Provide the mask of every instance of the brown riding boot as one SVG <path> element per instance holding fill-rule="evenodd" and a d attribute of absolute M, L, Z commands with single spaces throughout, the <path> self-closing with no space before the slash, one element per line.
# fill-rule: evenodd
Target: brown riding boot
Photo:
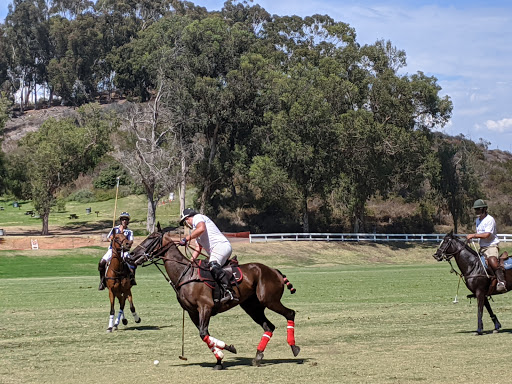
<path fill-rule="evenodd" d="M 495 272 L 498 282 L 496 287 L 496 291 L 499 293 L 502 293 L 507 292 L 505 276 L 504 275 L 504 271 L 500 266 Z"/>
<path fill-rule="evenodd" d="M 98 289 L 100 291 L 105 289 L 106 288 L 105 273 L 106 265 L 106 261 L 102 259 L 101 259 L 98 265 L 98 269 L 100 276 L 100 283 Z"/>

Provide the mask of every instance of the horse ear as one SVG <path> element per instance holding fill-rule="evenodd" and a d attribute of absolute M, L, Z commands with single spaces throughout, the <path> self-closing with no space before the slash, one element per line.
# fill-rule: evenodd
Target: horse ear
<path fill-rule="evenodd" d="M 157 221 L 157 226 L 158 232 L 162 232 L 161 226 L 159 221 L 158 223 Z"/>

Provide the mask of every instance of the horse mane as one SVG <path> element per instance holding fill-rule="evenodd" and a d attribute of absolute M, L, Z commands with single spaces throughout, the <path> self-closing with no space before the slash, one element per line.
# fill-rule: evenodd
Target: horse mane
<path fill-rule="evenodd" d="M 464 248 L 468 251 L 473 255 L 476 257 L 479 257 L 479 255 L 473 248 L 469 247 L 467 243 L 466 242 L 462 240 L 458 237 L 454 235 L 452 235 L 452 238 L 456 240 L 459 243 L 464 246 Z"/>
<path fill-rule="evenodd" d="M 170 227 L 166 227 L 162 229 L 162 233 L 166 233 L 171 231 L 175 231 L 178 227 L 176 227 L 168 226 Z"/>

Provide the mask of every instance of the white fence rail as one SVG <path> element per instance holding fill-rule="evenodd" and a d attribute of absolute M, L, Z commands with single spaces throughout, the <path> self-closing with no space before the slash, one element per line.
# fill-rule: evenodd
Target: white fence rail
<path fill-rule="evenodd" d="M 386 234 L 364 233 L 273 233 L 269 234 L 249 234 L 250 242 L 292 241 L 332 241 L 365 242 L 441 242 L 446 234 Z M 512 234 L 498 234 L 498 237 L 501 242 L 512 242 Z M 457 236 L 465 236 L 465 234 L 460 234 Z"/>

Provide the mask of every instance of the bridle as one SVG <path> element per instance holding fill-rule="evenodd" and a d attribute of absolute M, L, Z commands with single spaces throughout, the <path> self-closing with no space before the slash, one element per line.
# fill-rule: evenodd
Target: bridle
<path fill-rule="evenodd" d="M 456 249 L 456 251 L 451 253 L 446 252 L 450 247 L 451 246 L 453 241 L 456 241 L 456 239 L 452 237 L 447 240 L 443 240 L 443 242 L 436 253 L 440 253 L 442 257 L 438 260 L 441 260 L 450 261 L 453 257 L 461 252 L 460 248 Z"/>

